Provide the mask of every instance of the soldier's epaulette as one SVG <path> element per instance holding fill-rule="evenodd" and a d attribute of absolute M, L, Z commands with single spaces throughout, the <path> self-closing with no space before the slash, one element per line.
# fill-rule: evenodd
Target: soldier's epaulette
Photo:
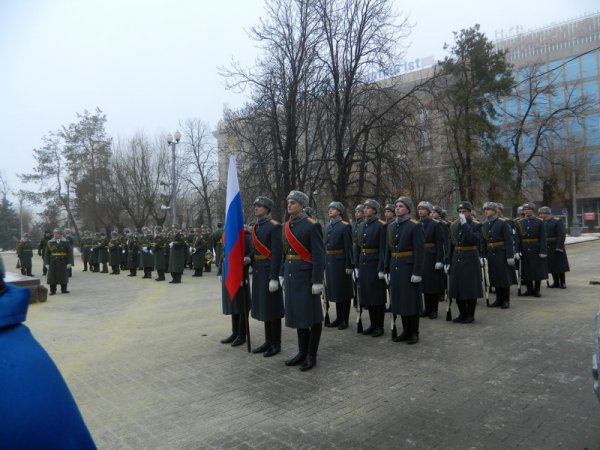
<path fill-rule="evenodd" d="M 498 217 L 499 220 L 504 221 L 509 221 L 511 220 L 505 217 Z"/>
<path fill-rule="evenodd" d="M 378 222 L 383 225 L 386 225 L 386 222 L 383 220 L 379 219 Z"/>
<path fill-rule="evenodd" d="M 410 219 L 410 221 L 414 224 L 418 224 L 419 222 L 418 221 L 414 219 Z"/>
<path fill-rule="evenodd" d="M 307 217 L 307 220 L 312 224 L 318 223 L 317 222 L 314 218 L 310 217 Z"/>
<path fill-rule="evenodd" d="M 270 221 L 272 223 L 270 224 L 277 225 L 279 224 L 279 222 L 273 219 Z"/>
<path fill-rule="evenodd" d="M 431 220 L 435 222 L 441 223 L 441 220 L 433 218 Z"/>
<path fill-rule="evenodd" d="M 481 224 L 481 222 L 479 220 L 475 219 L 473 219 L 472 222 L 476 224 Z"/>
<path fill-rule="evenodd" d="M 561 219 L 558 217 L 553 217 L 554 220 L 560 221 Z"/>
<path fill-rule="evenodd" d="M 348 225 L 349 223 L 349 222 L 342 220 L 342 224 L 344 225 Z"/>

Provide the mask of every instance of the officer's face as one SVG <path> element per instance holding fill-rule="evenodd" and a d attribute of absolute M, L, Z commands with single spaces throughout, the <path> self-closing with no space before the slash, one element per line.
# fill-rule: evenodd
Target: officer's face
<path fill-rule="evenodd" d="M 409 213 L 409 211 L 407 207 L 402 203 L 401 204 L 400 202 L 395 204 L 395 212 L 396 216 L 403 216 Z"/>
<path fill-rule="evenodd" d="M 375 209 L 369 206 L 365 206 L 364 211 L 364 215 L 368 218 L 372 217 L 375 215 L 376 211 Z"/>
<path fill-rule="evenodd" d="M 418 208 L 418 214 L 421 218 L 429 216 L 429 210 L 421 207 L 422 208 Z"/>
<path fill-rule="evenodd" d="M 390 219 L 394 217 L 394 212 L 387 210 L 385 210 L 384 215 L 386 219 Z"/>
<path fill-rule="evenodd" d="M 550 215 L 547 213 L 539 213 L 539 217 L 544 220 Z"/>
<path fill-rule="evenodd" d="M 62 234 L 58 231 L 53 233 L 53 238 L 54 240 L 58 240 L 62 238 Z"/>
<path fill-rule="evenodd" d="M 531 217 L 533 214 L 533 209 L 525 207 L 523 209 L 523 214 L 527 217 Z"/>
<path fill-rule="evenodd" d="M 328 210 L 328 214 L 329 218 L 333 219 L 337 218 L 340 214 L 339 210 L 335 209 L 337 208 L 330 207 Z"/>
<path fill-rule="evenodd" d="M 295 216 L 299 214 L 303 210 L 303 206 L 301 204 L 294 200 L 290 199 L 287 203 L 287 210 L 290 215 Z"/>
<path fill-rule="evenodd" d="M 492 209 L 484 209 L 484 214 L 486 218 L 488 218 L 492 217 L 495 213 L 496 211 Z"/>
<path fill-rule="evenodd" d="M 355 212 L 355 219 L 358 220 L 362 219 L 364 216 L 364 215 L 363 211 L 357 210 Z"/>
<path fill-rule="evenodd" d="M 471 212 L 468 209 L 462 208 L 458 210 L 459 215 L 460 214 L 462 214 L 467 218 L 469 218 L 471 216 Z"/>
<path fill-rule="evenodd" d="M 268 214 L 268 209 L 262 205 L 256 204 L 254 207 L 254 213 L 256 217 L 262 217 Z"/>
<path fill-rule="evenodd" d="M 440 214 L 435 211 L 434 210 L 431 214 L 432 218 L 436 219 L 440 219 Z"/>

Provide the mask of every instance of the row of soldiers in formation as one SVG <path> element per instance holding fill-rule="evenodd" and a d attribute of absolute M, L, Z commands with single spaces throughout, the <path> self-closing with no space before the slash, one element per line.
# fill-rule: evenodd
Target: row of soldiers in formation
<path fill-rule="evenodd" d="M 232 299 L 223 283 L 222 298 L 223 313 L 232 317 L 232 334 L 220 342 L 237 346 L 246 342 L 248 314 L 264 323 L 265 342 L 251 351 L 269 357 L 281 352 L 281 319 L 285 317 L 285 325 L 297 329 L 298 353 L 284 363 L 289 366 L 299 365 L 301 371 L 310 370 L 315 364 L 325 313 L 321 303 L 335 303 L 336 319 L 325 326 L 347 329 L 352 299 L 357 309 L 357 331 L 361 332 L 363 309 L 368 311 L 370 324 L 361 334 L 376 337 L 384 335 L 384 318 L 388 299 L 393 319 L 392 341 L 416 344 L 419 340 L 419 318 L 427 316 L 435 320 L 439 303 L 445 292 L 456 301 L 459 312 L 453 323 L 470 323 L 474 322 L 477 299 L 483 297 L 489 286 L 495 288 L 496 300 L 488 306 L 510 308 L 510 286 L 522 282 L 528 289 L 523 295 L 540 296 L 541 281 L 551 273 L 554 280 L 552 287 L 566 288 L 564 275 L 569 269 L 564 246 L 565 234 L 564 224 L 545 207 L 539 209 L 539 218 L 535 214 L 535 205 L 527 202 L 522 208 L 522 217 L 512 220 L 502 216 L 503 205 L 489 201 L 483 205 L 485 219 L 481 222 L 473 218 L 473 205 L 467 201 L 460 202 L 457 209 L 458 219 L 452 223 L 445 219 L 443 210 L 425 201 L 418 204 L 416 210 L 410 197 L 401 197 L 383 208 L 372 198 L 355 208 L 355 220 L 353 224 L 343 220 L 344 206 L 339 202 L 331 202 L 328 208 L 329 223 L 324 228 L 308 213 L 308 196 L 301 191 L 291 191 L 287 198 L 288 220 L 283 224 L 271 219 L 272 199 L 260 196 L 254 202 L 255 223 L 246 230 L 245 265 L 252 268 L 251 288 L 246 269 L 244 283 Z M 399 314 L 403 331 L 398 334 L 394 325 Z M 412 218 L 417 211 L 419 221 Z M 387 220 L 379 219 L 382 212 Z"/>
<path fill-rule="evenodd" d="M 131 277 L 136 276 L 139 269 L 144 271 L 144 278 L 152 279 L 152 273 L 155 269 L 158 274 L 156 281 L 165 281 L 165 273 L 170 273 L 172 278 L 171 283 L 180 283 L 184 269 L 189 267 L 194 269 L 194 277 L 201 277 L 204 271 L 211 271 L 211 264 L 216 257 L 219 262 L 222 254 L 222 224 L 218 224 L 218 231 L 210 234 L 206 228 L 188 230 L 186 236 L 176 224 L 166 231 L 158 225 L 153 231 L 143 226 L 141 234 L 125 229 L 124 236 L 113 230 L 110 240 L 100 233 L 84 232 L 80 244 L 84 271 L 108 273 L 108 264 L 112 268 L 111 275 L 119 275 L 121 269 L 127 269 Z M 51 234 L 48 230 L 38 245 L 38 255 L 42 257 L 44 262 L 43 273 L 47 278 L 47 283 L 50 287 L 50 295 L 55 295 L 60 284 L 62 293 L 68 293 L 68 281 L 72 274 L 74 241 L 70 232 L 55 228 Z M 32 276 L 32 264 L 34 245 L 27 232 L 17 244 L 18 264 L 23 275 Z"/>

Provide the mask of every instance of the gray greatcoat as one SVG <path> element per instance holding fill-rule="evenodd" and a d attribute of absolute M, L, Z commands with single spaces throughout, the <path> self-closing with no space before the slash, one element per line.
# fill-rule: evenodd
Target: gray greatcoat
<path fill-rule="evenodd" d="M 481 224 L 469 218 L 465 224 L 461 225 L 459 221 L 455 221 L 450 228 L 450 253 L 449 257 L 450 265 L 450 275 L 449 296 L 457 300 L 473 300 L 483 297 L 482 276 L 480 262 L 481 238 L 480 230 Z"/>
<path fill-rule="evenodd" d="M 521 255 L 522 273 L 522 281 L 537 281 L 547 279 L 548 275 L 547 264 L 547 259 L 539 257 L 542 254 L 547 255 L 548 251 L 546 233 L 546 228 L 544 225 L 544 221 L 536 217 L 531 217 L 518 220 L 516 224 L 516 228 L 518 236 L 517 245 L 517 249 Z"/>
<path fill-rule="evenodd" d="M 508 265 L 507 259 L 514 259 L 514 244 L 512 228 L 508 221 L 496 217 L 483 224 L 481 229 L 483 240 L 484 255 L 487 260 L 487 267 L 489 282 L 491 286 L 499 288 L 507 288 L 514 284 L 513 268 Z"/>
<path fill-rule="evenodd" d="M 420 223 L 405 216 L 405 218 L 398 218 L 387 225 L 387 244 L 385 248 L 384 265 L 384 272 L 390 275 L 391 312 L 405 316 L 414 316 L 422 313 L 422 282 L 416 283 L 411 282 L 412 275 L 423 276 L 423 265 L 425 257 L 425 237 L 423 228 Z"/>
<path fill-rule="evenodd" d="M 384 305 L 386 301 L 386 294 L 385 281 L 378 278 L 378 272 L 383 271 L 383 258 L 385 250 L 386 240 L 386 223 L 375 216 L 361 222 L 357 231 L 357 243 L 354 249 L 355 260 L 357 263 L 356 268 L 359 269 L 359 297 L 361 306 L 369 306 Z"/>
<path fill-rule="evenodd" d="M 58 240 L 51 240 L 47 243 L 44 254 L 44 263 L 49 266 L 47 274 L 47 285 L 63 285 L 68 284 L 68 271 L 67 266 L 72 255 L 72 248 L 65 238 Z"/>
<path fill-rule="evenodd" d="M 569 264 L 565 248 L 565 240 L 566 236 L 565 227 L 562 221 L 558 218 L 553 216 L 549 216 L 544 221 L 546 228 L 548 252 L 547 262 L 548 266 L 548 273 L 564 273 L 570 270 Z"/>
<path fill-rule="evenodd" d="M 425 253 L 423 267 L 423 276 L 422 286 L 424 294 L 433 294 L 440 295 L 444 293 L 443 276 L 443 270 L 435 270 L 436 263 L 444 263 L 444 249 L 446 232 L 444 223 L 428 217 L 421 221 L 421 225 L 423 229 L 425 237 Z"/>
<path fill-rule="evenodd" d="M 270 293 L 268 287 L 271 280 L 278 281 L 282 260 L 282 225 L 268 216 L 258 221 L 253 227 L 254 237 L 265 247 L 271 252 L 267 258 L 261 254 L 256 245 L 253 246 L 252 258 L 252 305 L 251 314 L 253 318 L 262 321 L 271 321 L 281 319 L 284 315 L 284 307 L 281 286 L 277 291 Z"/>
<path fill-rule="evenodd" d="M 336 220 L 332 221 L 327 225 L 325 237 L 326 242 L 325 271 L 325 287 L 328 300 L 332 302 L 346 302 L 352 300 L 353 294 L 352 277 L 345 271 L 353 268 L 352 259 L 352 253 L 353 249 L 352 240 L 352 228 L 350 224 L 338 217 Z"/>
<path fill-rule="evenodd" d="M 285 323 L 287 327 L 303 329 L 310 328 L 324 320 L 321 304 L 320 295 L 312 295 L 312 284 L 322 284 L 324 269 L 324 250 L 323 233 L 321 225 L 304 213 L 300 213 L 297 218 L 289 219 L 290 229 L 295 238 L 311 253 L 312 262 L 302 260 L 291 245 L 284 232 L 284 259 L 282 269 L 282 273 L 284 277 L 285 303 Z"/>

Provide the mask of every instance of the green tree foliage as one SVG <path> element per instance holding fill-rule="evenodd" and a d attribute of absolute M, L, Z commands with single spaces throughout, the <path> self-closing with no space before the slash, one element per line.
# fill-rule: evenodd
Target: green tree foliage
<path fill-rule="evenodd" d="M 10 203 L 5 195 L 0 202 L 0 248 L 5 249 L 15 249 L 17 240 L 19 239 L 20 229 L 20 220 L 11 202 Z"/>
<path fill-rule="evenodd" d="M 510 93 L 513 83 L 511 68 L 505 57 L 506 52 L 496 50 L 491 42 L 480 30 L 479 24 L 454 33 L 455 41 L 453 47 L 445 46 L 451 53 L 440 64 L 443 76 L 436 92 L 439 98 L 438 109 L 443 117 L 448 148 L 453 165 L 455 179 L 461 198 L 477 201 L 482 193 L 480 187 L 485 185 L 490 167 L 489 163 L 502 158 L 498 162 L 505 172 L 505 182 L 511 183 L 511 172 L 505 170 L 507 161 L 492 143 L 496 140 L 497 130 L 493 120 L 497 117 L 497 101 Z M 485 154 L 489 150 L 493 151 L 493 155 Z"/>

